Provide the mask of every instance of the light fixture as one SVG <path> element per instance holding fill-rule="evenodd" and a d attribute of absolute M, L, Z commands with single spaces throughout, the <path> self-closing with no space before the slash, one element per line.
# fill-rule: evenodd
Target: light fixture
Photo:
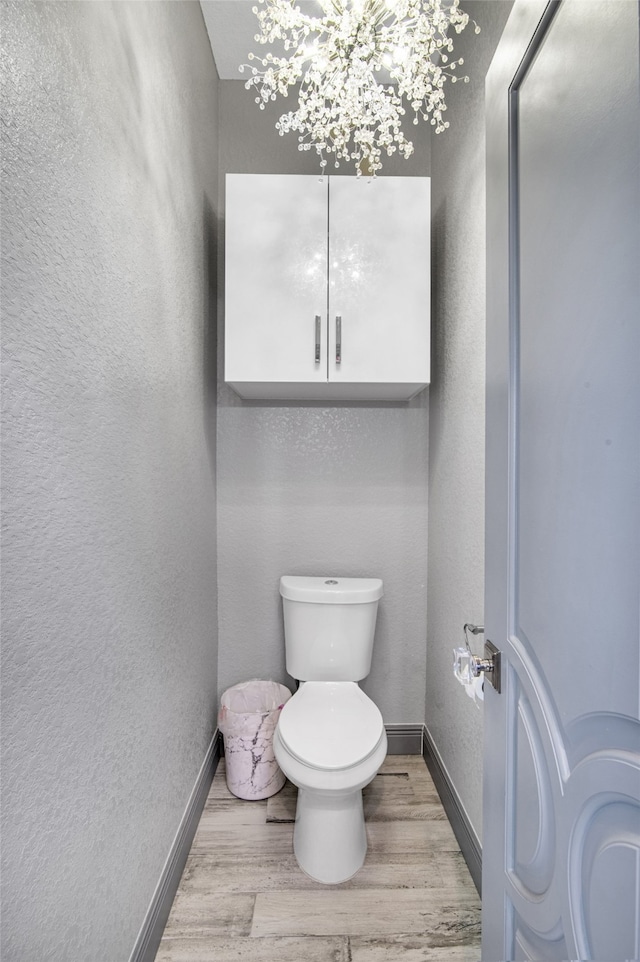
<path fill-rule="evenodd" d="M 464 60 L 451 61 L 451 28 L 459 34 L 469 23 L 469 16 L 460 9 L 456 0 L 320 0 L 321 16 L 305 15 L 293 0 L 260 0 L 260 7 L 252 7 L 261 27 L 256 39 L 257 43 L 284 45 L 284 56 L 269 51 L 265 56 L 249 55 L 250 65 L 243 65 L 253 74 L 244 86 L 257 92 L 256 101 L 262 109 L 279 94 L 286 97 L 291 86 L 299 85 L 298 108 L 282 115 L 276 125 L 281 135 L 297 130 L 300 150 L 317 150 L 322 170 L 331 158 L 336 168 L 343 161 L 353 162 L 359 172 L 374 175 L 382 168 L 382 153 L 390 156 L 397 151 L 408 159 L 414 148 L 400 127 L 407 108 L 414 111 L 413 123 L 428 119 L 437 134 L 447 128 L 444 86 L 446 79 L 469 81 L 455 72 Z"/>

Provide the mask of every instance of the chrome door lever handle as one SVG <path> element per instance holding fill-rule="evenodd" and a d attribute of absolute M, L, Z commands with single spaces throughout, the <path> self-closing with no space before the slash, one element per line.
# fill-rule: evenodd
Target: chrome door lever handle
<path fill-rule="evenodd" d="M 484 657 L 477 656 L 467 648 L 460 648 L 454 649 L 454 672 L 456 676 L 463 684 L 467 685 L 471 683 L 472 679 L 484 674 L 499 694 L 501 690 L 501 652 L 488 640 L 484 648 Z"/>
<path fill-rule="evenodd" d="M 493 672 L 495 667 L 493 661 L 488 659 L 483 659 L 475 655 L 471 662 L 470 666 L 473 677 L 478 677 L 481 673 Z"/>

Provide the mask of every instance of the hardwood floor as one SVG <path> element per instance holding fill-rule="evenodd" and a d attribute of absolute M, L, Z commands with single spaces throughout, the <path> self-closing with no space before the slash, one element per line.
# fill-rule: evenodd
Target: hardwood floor
<path fill-rule="evenodd" d="M 310 880 L 298 867 L 291 847 L 297 790 L 289 783 L 276 797 L 252 803 L 236 799 L 226 788 L 224 759 L 219 764 L 155 962 L 413 962 L 477 962 L 480 955 L 480 901 L 422 757 L 390 755 L 373 782 L 363 791 L 369 849 L 364 867 L 351 881 L 330 887 Z"/>

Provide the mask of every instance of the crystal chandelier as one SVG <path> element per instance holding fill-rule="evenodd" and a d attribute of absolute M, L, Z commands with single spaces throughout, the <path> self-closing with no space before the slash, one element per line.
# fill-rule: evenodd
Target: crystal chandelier
<path fill-rule="evenodd" d="M 464 63 L 462 58 L 451 62 L 450 55 L 453 49 L 450 28 L 459 34 L 469 23 L 469 16 L 460 10 L 456 0 L 320 0 L 322 16 L 307 16 L 295 4 L 295 0 L 260 0 L 261 7 L 253 7 L 261 29 L 254 39 L 261 44 L 283 44 L 285 56 L 268 52 L 264 57 L 248 54 L 254 64 L 241 66 L 239 70 L 250 69 L 252 76 L 244 85 L 257 91 L 256 101 L 262 109 L 279 94 L 286 97 L 291 86 L 299 83 L 298 108 L 282 115 L 276 125 L 280 135 L 297 130 L 300 150 L 317 150 L 323 171 L 330 158 L 338 168 L 341 160 L 354 163 L 358 173 L 375 175 L 382 167 L 381 155 L 391 156 L 397 151 L 406 159 L 413 153 L 413 145 L 400 128 L 406 110 L 403 99 L 414 113 L 413 124 L 427 119 L 438 133 L 446 129 L 444 86 L 446 79 L 469 81 L 455 70 Z"/>

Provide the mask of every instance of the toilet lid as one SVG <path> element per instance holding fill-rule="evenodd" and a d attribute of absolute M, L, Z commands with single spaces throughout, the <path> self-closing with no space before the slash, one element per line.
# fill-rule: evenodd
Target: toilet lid
<path fill-rule="evenodd" d="M 376 749 L 384 730 L 381 712 L 355 682 L 305 682 L 282 709 L 278 725 L 279 736 L 287 750 L 302 763 L 317 769 L 336 770 L 347 768 L 364 760 Z"/>

